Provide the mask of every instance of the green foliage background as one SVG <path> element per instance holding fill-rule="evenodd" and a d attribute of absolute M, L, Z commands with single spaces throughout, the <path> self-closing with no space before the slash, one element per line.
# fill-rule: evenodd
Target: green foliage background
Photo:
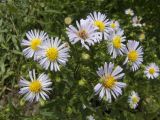
<path fill-rule="evenodd" d="M 143 73 L 144 66 L 151 62 L 154 62 L 160 65 L 160 53 L 159 55 L 160 47 L 160 1 L 158 0 L 4 0 L 0 2 L 0 80 L 0 120 L 85 120 L 87 115 L 93 115 L 96 120 L 160 120 L 160 77 L 154 80 L 147 80 Z M 22 53 L 22 49 L 20 45 L 21 41 L 25 36 L 26 32 L 32 29 L 38 29 L 43 30 L 53 37 L 58 36 L 64 41 L 69 41 L 65 32 L 67 25 L 65 25 L 64 20 L 68 16 L 72 18 L 73 20 L 72 24 L 81 18 L 85 18 L 92 11 L 99 11 L 108 15 L 108 18 L 118 20 L 121 26 L 125 31 L 126 39 L 134 39 L 139 41 L 139 34 L 144 33 L 146 38 L 140 42 L 144 49 L 144 60 L 143 64 L 139 70 L 135 72 L 129 72 L 128 68 L 122 65 L 125 57 L 120 57 L 114 61 L 107 53 L 106 44 L 104 41 L 92 47 L 90 51 L 88 51 L 79 45 L 70 45 L 70 56 L 69 61 L 65 67 L 62 67 L 60 72 L 54 73 L 49 71 L 45 71 L 50 76 L 53 82 L 53 90 L 48 101 L 34 104 L 22 101 L 22 96 L 19 96 L 18 91 L 18 82 L 21 76 L 28 78 L 28 71 L 35 68 L 38 74 L 44 71 L 38 64 L 31 59 L 26 59 Z M 111 61 L 122 66 L 125 70 L 126 75 L 123 81 L 129 84 L 123 92 L 124 94 L 115 101 L 110 104 L 104 101 L 99 101 L 97 96 L 94 95 L 93 88 L 98 82 L 99 78 L 96 72 L 97 68 L 103 65 L 104 63 Z M 137 16 L 142 16 L 142 22 L 147 24 L 146 26 L 141 28 L 134 28 L 131 24 L 131 17 L 124 14 L 125 9 L 132 8 Z M 138 108 L 135 111 L 130 109 L 127 102 L 129 93 L 133 90 L 138 92 L 141 98 Z M 85 59 L 83 54 L 88 54 L 89 58 Z M 83 110 L 83 103 L 87 107 Z"/>

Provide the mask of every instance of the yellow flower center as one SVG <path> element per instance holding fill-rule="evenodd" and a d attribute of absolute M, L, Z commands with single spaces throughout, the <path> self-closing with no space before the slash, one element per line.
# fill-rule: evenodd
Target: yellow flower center
<path fill-rule="evenodd" d="M 88 38 L 88 34 L 87 34 L 86 30 L 82 30 L 78 32 L 78 36 L 83 39 L 84 39 L 84 40 Z"/>
<path fill-rule="evenodd" d="M 137 60 L 138 56 L 138 55 L 137 51 L 133 50 L 128 53 L 128 58 L 131 62 L 135 62 Z"/>
<path fill-rule="evenodd" d="M 133 96 L 132 99 L 132 101 L 135 105 L 139 100 L 137 96 Z"/>
<path fill-rule="evenodd" d="M 110 27 L 114 29 L 116 27 L 115 23 L 111 23 L 110 26 Z"/>
<path fill-rule="evenodd" d="M 94 25 L 98 27 L 99 29 L 99 31 L 103 32 L 105 28 L 105 26 L 104 22 L 98 20 L 94 22 Z"/>
<path fill-rule="evenodd" d="M 155 69 L 154 68 L 150 68 L 149 71 L 150 74 L 154 74 L 155 73 Z"/>
<path fill-rule="evenodd" d="M 117 35 L 118 36 L 113 37 L 113 41 L 112 42 L 114 47 L 118 49 L 121 48 L 121 37 Z"/>
<path fill-rule="evenodd" d="M 103 85 L 107 88 L 113 88 L 114 84 L 115 86 L 116 81 L 114 77 L 110 75 L 108 76 L 106 76 L 104 80 Z"/>
<path fill-rule="evenodd" d="M 35 38 L 31 40 L 30 48 L 31 47 L 35 52 L 38 48 L 38 47 L 41 43 L 41 39 L 37 38 Z"/>
<path fill-rule="evenodd" d="M 58 57 L 58 49 L 53 47 L 54 48 L 48 48 L 46 52 L 46 54 L 47 58 L 51 61 L 55 61 Z"/>
<path fill-rule="evenodd" d="M 39 80 L 34 80 L 36 81 L 32 81 L 29 86 L 29 89 L 30 91 L 35 93 L 40 92 L 40 91 L 42 88 L 42 86 Z"/>

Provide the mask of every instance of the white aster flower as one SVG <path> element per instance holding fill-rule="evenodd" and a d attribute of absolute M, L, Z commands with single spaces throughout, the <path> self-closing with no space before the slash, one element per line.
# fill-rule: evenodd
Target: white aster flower
<path fill-rule="evenodd" d="M 132 91 L 130 97 L 129 95 L 128 103 L 129 101 L 129 105 L 132 109 L 136 109 L 137 105 L 138 107 L 138 102 L 140 101 L 140 97 L 139 97 L 138 93 L 137 93 L 134 91 Z"/>
<path fill-rule="evenodd" d="M 50 89 L 51 90 L 53 89 L 50 87 L 52 83 L 48 76 L 45 74 L 44 73 L 40 74 L 38 78 L 36 78 L 35 70 L 32 71 L 29 71 L 29 76 L 31 80 L 32 81 L 27 81 L 26 79 L 22 78 L 21 79 L 19 83 L 20 88 L 21 86 L 19 93 L 23 95 L 26 95 L 24 96 L 25 100 L 32 102 L 35 100 L 35 101 L 39 101 L 41 97 L 42 98 L 45 100 L 47 100 L 45 99 L 50 97 L 46 94 L 49 93 Z"/>
<path fill-rule="evenodd" d="M 110 62 L 110 63 L 107 64 L 106 62 L 104 65 L 104 67 L 100 67 L 97 72 L 97 73 L 101 78 L 101 83 L 98 83 L 94 88 L 95 93 L 98 94 L 100 99 L 104 98 L 109 102 L 110 102 L 112 101 L 112 97 L 110 96 L 112 96 L 116 99 L 118 96 L 122 94 L 122 90 L 120 90 L 126 86 L 126 83 L 116 81 L 123 78 L 124 74 L 125 73 L 121 73 L 123 69 L 119 66 L 118 65 L 115 69 L 114 67 L 114 64 Z"/>
<path fill-rule="evenodd" d="M 126 52 L 127 56 L 124 63 L 125 64 L 129 62 L 131 65 L 132 72 L 133 71 L 135 71 L 139 68 L 143 61 L 143 50 L 141 46 L 139 46 L 139 42 L 138 42 L 134 40 L 129 40 L 127 44 L 127 48 L 125 50 L 125 54 Z"/>
<path fill-rule="evenodd" d="M 142 27 L 143 25 L 141 23 L 142 18 L 140 17 L 134 16 L 132 19 L 132 25 L 135 27 Z"/>
<path fill-rule="evenodd" d="M 40 56 L 38 60 L 40 64 L 43 68 L 47 70 L 48 69 L 50 69 L 52 71 L 60 71 L 59 64 L 61 65 L 65 65 L 68 60 L 69 55 L 68 51 L 69 53 L 69 48 L 67 44 L 65 43 L 61 44 L 61 41 L 57 36 L 54 40 L 53 38 L 45 40 L 40 48 L 39 52 L 37 53 L 39 57 Z"/>
<path fill-rule="evenodd" d="M 87 116 L 87 120 L 95 120 L 93 116 L 92 115 L 88 115 L 90 116 Z"/>
<path fill-rule="evenodd" d="M 146 67 L 144 72 L 148 79 L 151 79 L 149 78 L 153 79 L 158 77 L 159 75 L 159 67 L 154 63 L 152 63 L 147 66 Z"/>
<path fill-rule="evenodd" d="M 118 21 L 112 20 L 110 22 L 110 27 L 113 31 L 119 29 L 119 25 L 120 26 Z"/>
<path fill-rule="evenodd" d="M 109 34 L 112 29 L 110 27 L 110 21 L 108 20 L 106 15 L 104 14 L 99 13 L 101 12 L 93 12 L 93 15 L 91 12 L 90 15 L 87 16 L 87 19 L 91 21 L 94 26 L 98 28 L 98 29 L 104 37 L 103 37 L 106 41 L 108 38 Z"/>
<path fill-rule="evenodd" d="M 128 15 L 133 16 L 134 14 L 133 10 L 129 8 L 130 9 L 126 9 L 125 12 L 125 14 Z"/>
<path fill-rule="evenodd" d="M 125 45 L 122 43 L 124 42 L 126 37 L 124 35 L 124 31 L 120 29 L 117 30 L 112 32 L 114 33 L 110 34 L 109 38 L 108 41 L 109 39 L 108 46 L 108 51 L 110 55 L 112 55 L 113 58 L 115 58 L 119 55 L 123 55 L 123 53 L 125 49 Z"/>
<path fill-rule="evenodd" d="M 77 28 L 75 28 L 75 27 L 71 25 L 67 28 L 67 32 L 69 39 L 72 45 L 73 44 L 74 44 L 80 41 L 82 45 L 82 47 L 84 47 L 89 50 L 89 46 L 93 45 L 98 42 L 100 42 L 100 41 L 102 38 L 101 34 L 99 33 L 101 32 L 97 32 L 97 28 L 96 28 L 91 24 L 89 20 L 85 20 L 81 19 L 80 22 L 80 24 L 77 20 L 76 22 Z"/>
<path fill-rule="evenodd" d="M 26 47 L 28 47 L 23 50 L 24 55 L 28 58 L 30 58 L 34 56 L 34 60 L 38 59 L 37 58 L 37 51 L 39 50 L 39 46 L 43 43 L 43 41 L 47 39 L 48 37 L 47 33 L 43 32 L 45 31 L 34 30 L 30 30 L 32 31 L 28 31 L 26 34 L 27 39 L 23 39 L 21 45 Z"/>

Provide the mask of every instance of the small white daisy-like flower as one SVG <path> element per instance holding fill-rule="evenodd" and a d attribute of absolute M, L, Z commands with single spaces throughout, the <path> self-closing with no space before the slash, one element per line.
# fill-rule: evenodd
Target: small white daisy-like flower
<path fill-rule="evenodd" d="M 120 26 L 118 21 L 112 20 L 110 22 L 110 27 L 113 31 L 119 29 L 119 25 Z"/>
<path fill-rule="evenodd" d="M 125 49 L 125 45 L 122 43 L 124 42 L 126 37 L 122 35 L 124 35 L 124 34 L 123 30 L 119 29 L 117 31 L 113 31 L 112 35 L 111 33 L 109 37 L 108 47 L 108 51 L 110 55 L 112 55 L 113 58 L 115 58 L 119 55 L 123 55 L 123 53 Z"/>
<path fill-rule="evenodd" d="M 123 69 L 119 66 L 118 65 L 115 69 L 114 67 L 114 64 L 110 62 L 110 63 L 107 64 L 106 62 L 104 65 L 104 67 L 100 67 L 97 72 L 97 73 L 101 78 L 101 83 L 98 83 L 94 88 L 95 93 L 98 94 L 100 99 L 104 98 L 109 102 L 110 102 L 112 101 L 112 97 L 110 96 L 112 96 L 116 99 L 118 96 L 122 94 L 122 90 L 120 90 L 126 86 L 126 83 L 116 81 L 123 78 L 124 74 L 125 73 L 121 73 Z"/>
<path fill-rule="evenodd" d="M 100 41 L 102 38 L 101 34 L 99 33 L 101 32 L 97 32 L 97 28 L 96 28 L 91 24 L 89 20 L 85 20 L 81 19 L 80 22 L 80 24 L 77 20 L 76 22 L 77 28 L 75 28 L 75 27 L 71 25 L 67 28 L 67 32 L 69 39 L 72 45 L 73 44 L 74 44 L 78 42 L 79 41 L 81 42 L 82 46 L 83 47 L 84 47 L 89 50 L 89 46 L 93 45 L 98 42 L 100 42 Z"/>
<path fill-rule="evenodd" d="M 32 31 L 28 31 L 26 34 L 27 39 L 23 39 L 21 45 L 26 47 L 28 47 L 23 50 L 24 55 L 28 58 L 30 58 L 34 56 L 34 60 L 38 59 L 37 58 L 37 51 L 39 50 L 39 46 L 43 43 L 43 41 L 47 39 L 48 37 L 47 33 L 43 32 L 45 31 L 34 30 L 30 30 Z"/>
<path fill-rule="evenodd" d="M 28 81 L 22 77 L 20 81 L 19 82 L 19 86 L 21 87 L 19 93 L 23 95 L 26 95 L 24 96 L 25 100 L 32 102 L 35 101 L 39 101 L 42 97 L 45 100 L 49 98 L 50 97 L 46 94 L 49 93 L 50 89 L 51 90 L 53 89 L 50 87 L 52 83 L 48 76 L 45 74 L 44 73 L 40 74 L 38 78 L 36 78 L 35 70 L 31 71 L 29 71 L 29 76 L 31 80 L 32 81 Z"/>
<path fill-rule="evenodd" d="M 146 67 L 144 72 L 148 79 L 151 79 L 149 78 L 153 79 L 158 77 L 159 75 L 159 68 L 155 63 L 151 63 L 147 66 Z"/>
<path fill-rule="evenodd" d="M 125 12 L 125 14 L 128 15 L 133 16 L 134 14 L 133 10 L 129 8 L 130 9 L 126 9 Z"/>
<path fill-rule="evenodd" d="M 102 34 L 103 37 L 104 35 L 104 39 L 107 40 L 110 32 L 111 30 L 110 25 L 110 21 L 108 20 L 106 15 L 99 12 L 93 12 L 93 15 L 91 12 L 90 15 L 87 16 L 87 19 L 89 19 L 95 27 L 99 28 L 98 29 Z"/>
<path fill-rule="evenodd" d="M 132 19 L 132 25 L 135 27 L 142 27 L 143 25 L 141 23 L 142 18 L 140 17 L 134 16 Z"/>
<path fill-rule="evenodd" d="M 129 97 L 128 101 L 129 105 L 132 109 L 136 109 L 137 105 L 138 107 L 138 102 L 140 101 L 140 97 L 139 97 L 138 93 L 137 93 L 134 91 L 132 91 L 130 96 Z"/>
<path fill-rule="evenodd" d="M 65 65 L 68 60 L 69 55 L 68 51 L 69 53 L 69 48 L 66 43 L 61 44 L 61 40 L 60 39 L 56 37 L 54 40 L 53 38 L 45 40 L 40 48 L 40 49 L 38 53 L 37 52 L 38 56 L 40 56 L 38 60 L 41 66 L 47 70 L 48 68 L 52 71 L 59 71 L 59 69 L 60 71 L 59 64 L 64 65 Z"/>
<path fill-rule="evenodd" d="M 127 56 L 124 62 L 124 64 L 129 63 L 130 63 L 132 71 L 135 71 L 139 68 L 143 61 L 143 50 L 141 46 L 139 46 L 139 42 L 138 42 L 134 40 L 129 40 L 127 44 L 127 48 L 125 50 L 125 54 L 126 52 Z"/>

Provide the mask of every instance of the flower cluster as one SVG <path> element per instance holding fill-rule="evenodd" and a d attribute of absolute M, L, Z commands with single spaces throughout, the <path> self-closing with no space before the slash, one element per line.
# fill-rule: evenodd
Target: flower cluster
<path fill-rule="evenodd" d="M 47 34 L 43 31 L 36 30 L 32 30 L 26 33 L 26 35 L 27 39 L 22 40 L 21 46 L 27 47 L 23 50 L 24 55 L 28 58 L 30 58 L 34 57 L 34 60 L 38 61 L 41 66 L 45 69 L 50 69 L 52 71 L 58 71 L 60 70 L 59 65 L 65 65 L 68 60 L 69 54 L 69 49 L 66 43 L 64 43 L 62 44 L 60 39 L 57 37 L 54 39 L 53 37 L 49 38 Z"/>
<path fill-rule="evenodd" d="M 23 51 L 23 52 L 26 57 L 27 58 L 31 58 L 33 57 L 35 61 L 39 61 L 38 62 L 43 68 L 47 70 L 48 69 L 52 71 L 60 71 L 60 69 L 59 65 L 65 65 L 68 60 L 69 54 L 69 48 L 67 44 L 65 43 L 61 43 L 61 41 L 60 39 L 56 37 L 55 40 L 53 37 L 49 38 L 47 34 L 43 31 L 36 30 L 32 30 L 26 33 L 26 35 L 27 39 L 22 40 L 22 41 L 21 45 L 25 47 Z M 44 100 L 47 98 L 49 98 L 46 92 L 48 93 L 51 89 L 50 86 L 52 83 L 51 81 L 46 74 L 43 73 L 37 78 L 36 79 L 35 70 L 29 72 L 29 77 L 30 75 L 31 82 L 28 81 L 23 78 L 20 80 L 19 85 L 21 87 L 20 92 L 20 94 L 25 94 L 25 99 L 32 102 L 33 101 L 39 101 L 41 96 Z"/>
<path fill-rule="evenodd" d="M 126 59 L 123 64 L 130 63 L 131 67 L 131 68 L 133 71 L 137 70 L 143 61 L 143 51 L 141 46 L 139 46 L 139 42 L 133 40 L 129 40 L 126 47 L 124 42 L 126 41 L 126 37 L 124 35 L 124 30 L 121 29 L 118 21 L 112 20 L 107 19 L 107 17 L 106 15 L 99 12 L 94 12 L 92 13 L 94 14 L 90 13 L 85 20 L 83 19 L 80 20 L 80 25 L 76 20 L 76 24 L 78 28 L 78 29 L 71 25 L 67 28 L 67 32 L 69 39 L 72 44 L 74 44 L 80 41 L 82 45 L 83 46 L 89 50 L 89 46 L 93 45 L 100 42 L 100 41 L 105 40 L 107 41 L 108 45 L 107 44 L 107 49 L 109 54 L 112 55 L 112 58 L 116 58 L 118 56 L 126 55 Z"/>
<path fill-rule="evenodd" d="M 89 47 L 104 40 L 107 42 L 107 48 L 109 55 L 111 55 L 113 59 L 117 58 L 119 56 L 125 56 L 126 58 L 124 62 L 124 64 L 126 64 L 130 66 L 130 68 L 133 72 L 139 69 L 143 61 L 143 49 L 139 42 L 134 40 L 126 40 L 126 36 L 124 35 L 124 31 L 120 26 L 119 22 L 114 20 L 109 20 L 106 15 L 99 12 L 94 12 L 89 14 L 86 18 L 87 19 L 81 19 L 79 24 L 77 20 L 76 22 L 77 28 L 72 25 L 70 25 L 67 29 L 67 33 L 71 44 L 74 44 L 80 41 L 83 47 L 84 47 L 88 50 L 90 49 Z M 124 77 L 123 68 L 119 66 L 115 66 L 114 63 L 110 62 L 108 63 L 104 63 L 104 66 L 99 68 L 98 69 L 97 73 L 100 77 L 100 83 L 97 84 L 94 88 L 95 94 L 99 94 L 99 98 L 102 99 L 102 98 L 110 102 L 112 101 L 112 95 L 115 100 L 118 96 L 122 94 L 122 88 L 126 87 L 126 83 L 121 82 L 117 82 Z M 153 63 L 146 67 L 145 73 L 148 78 L 156 78 L 159 74 L 159 68 Z M 140 99 L 139 97 L 135 100 L 135 96 L 139 96 L 138 95 L 139 94 L 134 92 L 130 95 L 133 96 L 133 101 L 131 96 L 129 99 L 131 108 L 136 108 Z M 132 17 L 134 14 L 133 10 L 129 9 L 124 12 Z"/>
<path fill-rule="evenodd" d="M 132 21 L 132 26 L 135 27 L 140 27 L 145 26 L 145 23 L 142 24 L 141 21 L 142 21 L 142 17 L 138 16 L 136 16 L 133 10 L 129 8 L 130 9 L 126 9 L 125 12 L 125 14 L 128 15 L 132 16 L 132 20 L 131 23 Z M 135 16 L 134 17 L 134 15 L 135 15 Z"/>
<path fill-rule="evenodd" d="M 143 49 L 139 42 L 135 40 L 127 40 L 124 31 L 120 26 L 119 22 L 115 20 L 109 20 L 106 15 L 99 12 L 94 12 L 89 14 L 85 19 L 80 19 L 80 21 L 76 21 L 76 26 L 70 25 L 66 28 L 68 37 L 71 44 L 75 44 L 80 42 L 82 46 L 88 50 L 92 50 L 90 46 L 94 46 L 96 44 L 100 44 L 104 40 L 107 44 L 106 48 L 108 52 L 112 59 L 116 59 L 120 56 L 124 57 L 123 67 L 116 65 L 112 62 L 105 62 L 102 67 L 98 68 L 97 73 L 99 77 L 99 83 L 94 87 L 94 91 L 97 96 L 98 94 L 101 101 L 103 99 L 111 103 L 113 99 L 115 99 L 121 95 L 122 95 L 122 89 L 128 85 L 121 81 L 125 75 L 123 71 L 124 66 L 127 70 L 128 66 L 132 72 L 137 71 L 140 67 L 143 61 Z M 22 46 L 26 47 L 22 50 L 26 58 L 32 58 L 36 61 L 46 70 L 56 71 L 60 71 L 59 65 L 65 65 L 68 60 L 69 54 L 69 46 L 65 43 L 61 43 L 61 40 L 58 38 L 49 38 L 47 34 L 43 31 L 36 30 L 32 30 L 26 33 L 26 39 L 22 40 Z M 29 72 L 29 77 L 30 75 L 31 83 L 23 78 L 20 81 L 20 93 L 25 95 L 26 100 L 32 101 L 34 100 L 39 101 L 41 96 L 44 100 L 48 97 L 47 93 L 51 90 L 50 86 L 52 83 L 48 76 L 43 73 L 36 79 L 35 70 Z M 154 62 L 145 67 L 144 73 L 149 79 L 153 79 L 159 77 L 159 68 Z M 139 94 L 133 91 L 129 97 L 128 101 L 131 108 L 135 109 L 137 106 L 140 99 Z M 134 14 L 131 9 L 125 12 L 125 13 L 133 16 Z M 69 24 L 72 22 L 70 20 Z"/>

